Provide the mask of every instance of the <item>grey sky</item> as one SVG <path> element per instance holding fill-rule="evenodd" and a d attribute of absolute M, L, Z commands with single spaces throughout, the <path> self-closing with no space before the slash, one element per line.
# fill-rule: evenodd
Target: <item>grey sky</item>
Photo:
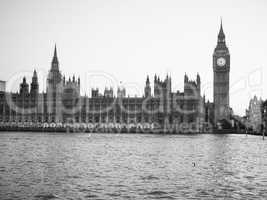
<path fill-rule="evenodd" d="M 222 1 L 212 0 L 193 1 L 189 0 L 142 0 L 138 1 L 118 0 L 79 1 L 75 0 L 62 1 L 52 0 L 25 0 L 21 1 L 7 0 L 0 0 L 0 7 L 0 45 L 0 80 L 14 80 L 36 69 L 41 73 L 49 70 L 55 41 L 57 43 L 60 66 L 61 71 L 68 76 L 73 74 L 80 75 L 82 80 L 82 91 L 88 94 L 89 92 L 85 74 L 95 71 L 101 71 L 111 75 L 118 81 L 126 85 L 127 92 L 132 95 L 142 93 L 147 73 L 152 81 L 155 72 L 163 78 L 168 72 L 172 77 L 173 88 L 182 90 L 183 84 L 183 77 L 185 72 L 192 78 L 196 77 L 197 72 L 200 73 L 203 86 L 201 93 L 205 93 L 208 99 L 212 100 L 212 54 L 216 43 L 221 15 L 223 19 L 223 24 L 227 42 L 231 55 L 231 66 L 230 81 L 231 89 L 230 104 L 236 113 L 243 114 L 251 97 L 256 94 L 266 99 L 267 93 L 266 87 L 267 65 L 267 3 L 263 0 L 252 1 L 244 0 L 226 0 Z M 103 88 L 109 82 L 98 81 L 91 86 Z M 134 91 L 135 86 L 140 84 L 139 91 Z"/>

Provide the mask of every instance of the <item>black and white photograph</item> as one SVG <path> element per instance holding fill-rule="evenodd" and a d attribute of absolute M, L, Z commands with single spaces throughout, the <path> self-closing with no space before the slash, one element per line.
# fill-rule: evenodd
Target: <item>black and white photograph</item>
<path fill-rule="evenodd" d="M 7 200 L 150 200 L 159 199 L 170 200 L 261 199 L 267 199 L 267 1 L 263 0 L 71 0 L 0 0 L 0 185 L 0 200 Z"/>

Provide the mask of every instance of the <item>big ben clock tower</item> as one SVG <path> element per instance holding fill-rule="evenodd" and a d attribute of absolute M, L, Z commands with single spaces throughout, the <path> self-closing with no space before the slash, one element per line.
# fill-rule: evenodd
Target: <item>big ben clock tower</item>
<path fill-rule="evenodd" d="M 213 86 L 214 92 L 213 90 L 214 100 L 214 120 L 215 124 L 219 121 L 223 119 L 227 119 L 226 120 L 230 118 L 229 97 L 229 83 L 230 61 L 230 54 L 225 42 L 225 36 L 222 25 L 222 20 L 221 23 L 220 30 L 218 36 L 217 45 L 214 51 L 213 56 L 213 71 L 214 75 Z"/>

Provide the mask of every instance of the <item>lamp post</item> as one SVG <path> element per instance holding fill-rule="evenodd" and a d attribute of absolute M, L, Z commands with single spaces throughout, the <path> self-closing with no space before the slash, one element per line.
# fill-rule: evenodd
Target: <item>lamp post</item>
<path fill-rule="evenodd" d="M 262 130 L 262 136 L 263 136 L 262 138 L 264 141 L 265 137 L 265 133 L 267 126 L 266 128 L 267 124 L 267 101 L 266 101 L 262 103 L 262 124 L 261 122 Z"/>
<path fill-rule="evenodd" d="M 266 106 L 264 106 L 263 111 L 263 121 L 262 125 L 263 129 L 262 128 L 263 139 L 263 141 L 265 136 L 266 122 Z"/>

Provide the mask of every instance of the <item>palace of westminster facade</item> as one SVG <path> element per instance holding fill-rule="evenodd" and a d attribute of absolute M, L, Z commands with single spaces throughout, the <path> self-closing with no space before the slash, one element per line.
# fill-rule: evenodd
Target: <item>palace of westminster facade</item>
<path fill-rule="evenodd" d="M 171 77 L 167 76 L 163 81 L 156 75 L 154 76 L 153 89 L 152 94 L 152 85 L 148 76 L 145 85 L 143 97 L 130 97 L 126 96 L 125 88 L 119 87 L 115 96 L 113 89 L 105 89 L 103 94 L 100 94 L 98 89 L 91 89 L 91 97 L 80 95 L 80 79 L 75 77 L 67 79 L 61 73 L 59 69 L 59 64 L 56 46 L 55 48 L 50 70 L 48 74 L 46 86 L 46 92 L 39 92 L 39 86 L 37 72 L 34 71 L 30 85 L 29 85 L 24 77 L 20 86 L 19 92 L 13 93 L 4 91 L 0 92 L 0 122 L 66 123 L 155 123 L 162 124 L 199 123 L 208 122 L 213 124 L 222 119 L 229 119 L 229 83 L 230 57 L 228 49 L 225 43 L 225 36 L 221 24 L 216 47 L 213 54 L 214 90 L 214 103 L 205 100 L 205 96 L 201 96 L 201 80 L 199 75 L 197 74 L 196 80 L 189 80 L 188 76 L 184 74 L 184 91 L 172 92 L 172 83 Z"/>

